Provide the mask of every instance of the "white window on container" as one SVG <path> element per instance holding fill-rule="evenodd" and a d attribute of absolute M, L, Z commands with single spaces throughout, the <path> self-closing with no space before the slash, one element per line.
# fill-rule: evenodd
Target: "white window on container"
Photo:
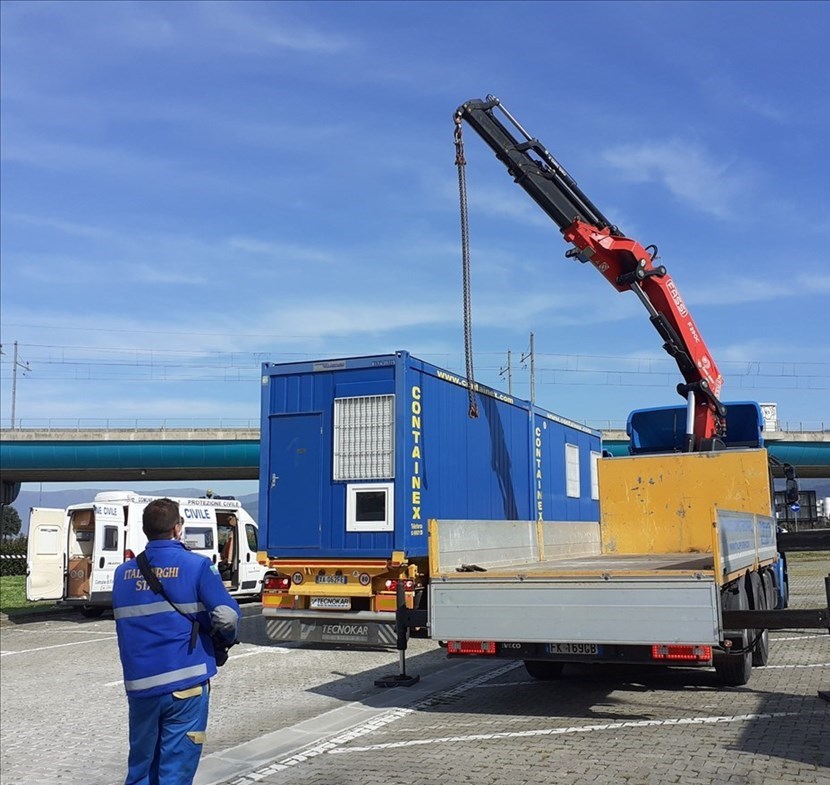
<path fill-rule="evenodd" d="M 394 498 L 393 483 L 376 483 L 354 484 L 347 486 L 347 507 L 346 530 L 353 532 L 381 532 L 394 530 Z"/>
<path fill-rule="evenodd" d="M 394 477 L 394 394 L 334 399 L 334 436 L 333 477 L 334 481 L 387 479 Z"/>
<path fill-rule="evenodd" d="M 567 497 L 580 498 L 580 477 L 579 454 L 579 449 L 578 445 L 566 443 L 565 448 L 566 489 Z"/>
<path fill-rule="evenodd" d="M 590 454 L 591 460 L 591 497 L 594 501 L 599 499 L 598 470 L 598 465 L 601 453 L 592 450 Z"/>

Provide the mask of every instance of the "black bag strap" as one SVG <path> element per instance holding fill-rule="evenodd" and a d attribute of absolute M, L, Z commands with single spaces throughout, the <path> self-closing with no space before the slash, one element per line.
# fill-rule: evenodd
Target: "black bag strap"
<path fill-rule="evenodd" d="M 181 608 L 172 601 L 166 593 L 161 582 L 152 569 L 145 551 L 142 551 L 136 558 L 137 564 L 144 578 L 150 587 L 154 594 L 159 594 L 181 615 L 192 623 L 190 646 L 191 651 L 195 648 L 200 625 L 197 619 L 184 612 Z"/>

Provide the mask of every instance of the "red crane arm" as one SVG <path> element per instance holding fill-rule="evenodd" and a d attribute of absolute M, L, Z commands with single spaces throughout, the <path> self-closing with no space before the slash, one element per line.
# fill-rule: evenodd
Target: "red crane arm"
<path fill-rule="evenodd" d="M 611 223 L 581 190 L 573 178 L 538 140 L 530 136 L 495 97 L 489 95 L 485 101 L 471 100 L 460 106 L 455 112 L 456 134 L 459 160 L 463 161 L 460 138 L 462 119 L 473 127 L 506 166 L 509 173 L 559 227 L 565 239 L 574 246 L 566 255 L 593 264 L 618 291 L 634 291 L 648 311 L 652 322 L 664 341 L 664 349 L 675 359 L 685 381 L 676 388 L 689 401 L 688 449 L 711 449 L 723 430 L 726 410 L 719 400 L 723 380 L 676 286 L 662 265 L 654 266 L 656 252 L 627 237 Z M 520 133 L 521 142 L 494 113 L 497 108 Z"/>
<path fill-rule="evenodd" d="M 724 412 L 718 400 L 724 380 L 674 282 L 662 266 L 654 266 L 651 253 L 638 242 L 629 238 L 614 236 L 608 227 L 600 229 L 577 219 L 563 230 L 564 239 L 574 245 L 579 252 L 570 255 L 589 262 L 620 292 L 634 290 L 651 314 L 651 319 L 666 342 L 664 347 L 676 360 L 686 383 L 680 391 L 684 395 L 690 390 L 700 393 L 695 397 L 694 434 L 698 439 L 713 439 L 719 435 Z"/>

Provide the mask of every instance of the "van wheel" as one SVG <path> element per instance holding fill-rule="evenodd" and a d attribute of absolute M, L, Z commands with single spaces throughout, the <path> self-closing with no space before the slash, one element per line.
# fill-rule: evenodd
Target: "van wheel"
<path fill-rule="evenodd" d="M 103 606 L 85 605 L 80 608 L 81 615 L 87 618 L 98 618 L 104 613 L 105 609 Z"/>
<path fill-rule="evenodd" d="M 559 678 L 563 672 L 564 663 L 559 661 L 524 660 L 524 665 L 529 675 L 534 678 L 540 680 L 554 680 Z"/>

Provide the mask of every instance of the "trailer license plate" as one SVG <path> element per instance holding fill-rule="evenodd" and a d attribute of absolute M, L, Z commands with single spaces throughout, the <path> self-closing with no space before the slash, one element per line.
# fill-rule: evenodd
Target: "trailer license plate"
<path fill-rule="evenodd" d="M 318 584 L 348 584 L 348 577 L 344 575 L 317 575 L 314 581 Z"/>
<path fill-rule="evenodd" d="M 317 609 L 327 609 L 350 610 L 351 606 L 351 600 L 347 597 L 310 597 L 310 607 Z"/>
<path fill-rule="evenodd" d="M 569 654 L 585 656 L 600 656 L 602 653 L 602 647 L 594 643 L 548 643 L 546 646 L 546 653 L 551 654 Z"/>

